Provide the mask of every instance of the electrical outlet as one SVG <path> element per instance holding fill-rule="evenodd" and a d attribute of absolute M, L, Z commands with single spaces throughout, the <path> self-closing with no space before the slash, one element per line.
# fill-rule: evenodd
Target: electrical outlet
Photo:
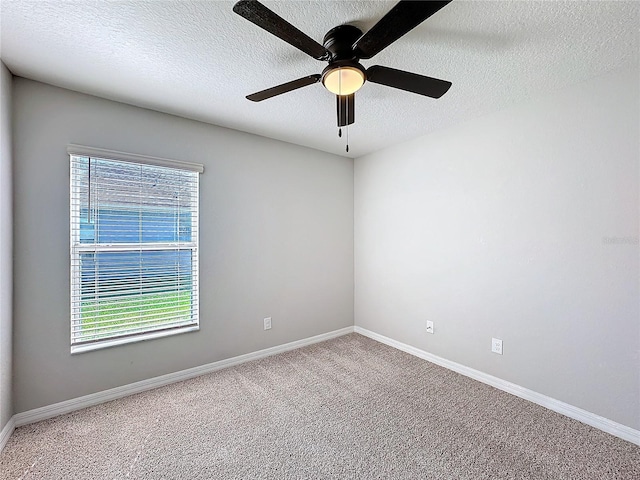
<path fill-rule="evenodd" d="M 272 320 L 271 317 L 266 317 L 268 318 L 264 318 L 263 323 L 264 321 L 264 330 L 268 330 L 271 329 Z"/>
<path fill-rule="evenodd" d="M 433 321 L 427 321 L 426 324 L 426 329 L 427 333 L 434 334 L 434 325 Z"/>
<path fill-rule="evenodd" d="M 492 352 L 501 355 L 503 354 L 503 343 L 501 339 L 493 338 L 492 339 Z"/>

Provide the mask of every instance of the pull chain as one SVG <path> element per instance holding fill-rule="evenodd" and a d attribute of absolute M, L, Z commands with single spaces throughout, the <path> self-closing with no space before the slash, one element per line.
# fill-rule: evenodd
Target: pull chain
<path fill-rule="evenodd" d="M 349 152 L 349 126 L 348 122 L 349 114 L 349 101 L 345 99 L 347 98 L 342 96 L 342 90 L 341 85 L 342 75 L 340 71 L 339 73 L 338 80 L 339 84 L 338 103 L 338 115 L 339 119 L 338 123 L 341 124 L 340 119 L 343 118 L 341 109 L 344 104 L 345 113 L 344 111 L 344 117 L 346 120 L 346 152 Z M 338 137 L 341 138 L 342 136 L 342 129 L 339 125 L 338 133 Z M 344 102 L 341 101 L 341 98 L 345 98 Z"/>
<path fill-rule="evenodd" d="M 339 74 L 338 72 L 339 78 L 338 76 L 339 82 L 339 95 L 343 94 L 342 93 L 341 83 L 342 77 L 342 73 L 339 69 Z M 343 129 L 339 128 L 338 135 L 341 139 L 342 135 L 342 130 Z M 339 105 L 341 105 L 343 103 L 339 101 Z M 347 131 L 348 133 L 348 129 L 347 127 Z"/>
<path fill-rule="evenodd" d="M 349 150 L 349 127 L 347 124 L 346 129 L 346 141 L 347 139 L 346 146 L 346 151 L 348 154 Z"/>

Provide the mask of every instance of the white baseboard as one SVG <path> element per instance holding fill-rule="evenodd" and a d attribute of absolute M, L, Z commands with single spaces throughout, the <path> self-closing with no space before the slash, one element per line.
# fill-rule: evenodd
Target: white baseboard
<path fill-rule="evenodd" d="M 485 373 L 445 359 L 357 326 L 348 327 L 323 334 L 208 364 L 95 393 L 20 413 L 14 415 L 0 432 L 0 453 L 16 427 L 36 422 L 116 399 L 192 378 L 225 368 L 288 351 L 355 332 L 466 376 L 522 398 L 638 445 L 640 445 L 640 431 L 631 428 L 587 411 Z"/>
<path fill-rule="evenodd" d="M 636 430 L 603 417 L 512 383 L 482 372 L 435 355 L 360 327 L 355 326 L 353 331 L 410 354 L 461 374 L 549 409 L 640 446 L 640 431 Z"/>
<path fill-rule="evenodd" d="M 0 432 L 0 453 L 4 448 L 15 428 L 15 416 L 12 416 L 7 423 Z"/>
<path fill-rule="evenodd" d="M 300 340 L 223 360 L 129 384 L 50 405 L 15 414 L 12 419 L 16 427 L 36 422 L 134 394 L 192 378 L 236 365 L 270 356 L 345 335 L 354 331 L 354 327 L 346 327 L 341 329 Z M 7 439 L 13 429 L 13 425 L 7 436 Z M 2 433 L 4 439 L 6 426 Z"/>

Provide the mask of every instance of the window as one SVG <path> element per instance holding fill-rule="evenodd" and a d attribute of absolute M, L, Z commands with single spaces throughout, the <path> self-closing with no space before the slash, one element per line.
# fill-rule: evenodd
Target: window
<path fill-rule="evenodd" d="M 201 166 L 157 159 L 124 154 L 73 146 L 69 148 L 71 169 L 70 233 L 71 237 L 71 352 L 74 353 L 199 329 L 198 238 L 199 173 Z"/>

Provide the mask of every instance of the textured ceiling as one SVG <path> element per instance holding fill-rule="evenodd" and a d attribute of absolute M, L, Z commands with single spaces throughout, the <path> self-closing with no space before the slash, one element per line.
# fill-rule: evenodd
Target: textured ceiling
<path fill-rule="evenodd" d="M 572 85 L 621 66 L 639 63 L 640 2 L 588 1 L 561 2 L 497 1 L 455 1 L 373 58 L 362 62 L 365 67 L 378 64 L 449 80 L 454 84 L 446 95 L 437 100 L 367 82 L 356 95 L 356 124 L 350 127 L 350 152 L 346 155 L 344 138 L 337 138 L 335 97 L 318 84 L 258 103 L 246 101 L 245 95 L 322 70 L 326 64 L 315 60 L 231 12 L 233 2 L 194 0 L 53 1 L 49 0 L 0 0 L 1 32 L 0 56 L 13 74 L 91 94 L 347 156 L 355 157 Z M 267 1 L 263 3 L 320 43 L 327 30 L 342 23 L 351 23 L 366 31 L 396 3 L 379 1 Z"/>

